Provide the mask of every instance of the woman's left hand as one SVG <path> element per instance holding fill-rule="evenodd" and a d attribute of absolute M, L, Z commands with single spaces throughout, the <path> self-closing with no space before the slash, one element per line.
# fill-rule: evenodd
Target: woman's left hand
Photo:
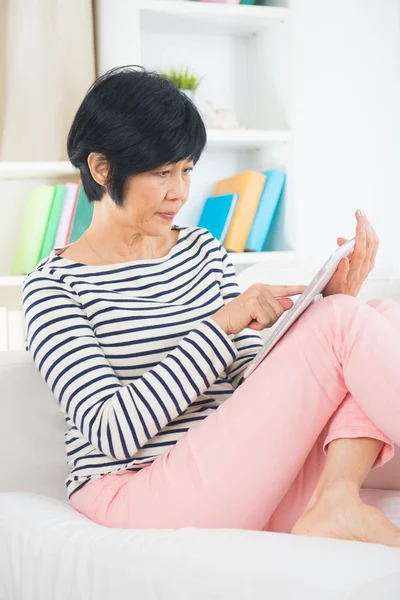
<path fill-rule="evenodd" d="M 323 296 L 327 296 L 335 294 L 346 294 L 352 296 L 357 296 L 363 283 L 375 265 L 375 259 L 379 244 L 379 238 L 363 212 L 359 210 L 355 214 L 357 219 L 356 236 L 356 241 L 354 249 L 350 256 L 342 259 L 335 273 L 323 291 Z M 338 238 L 337 242 L 340 247 L 348 240 L 344 238 Z"/>

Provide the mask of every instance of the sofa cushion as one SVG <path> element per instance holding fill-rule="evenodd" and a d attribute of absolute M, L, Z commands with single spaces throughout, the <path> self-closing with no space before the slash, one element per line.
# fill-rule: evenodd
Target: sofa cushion
<path fill-rule="evenodd" d="M 398 600 L 398 596 L 390 595 L 393 589 L 400 589 L 400 549 L 351 541 L 232 529 L 206 529 L 187 527 L 178 530 L 166 529 L 131 530 L 107 528 L 92 522 L 77 512 L 66 502 L 33 494 L 0 494 L 0 598 L 32 600 L 68 600 L 79 597 L 85 600 L 134 599 L 147 600 L 189 598 L 193 600 L 236 600 L 266 598 L 285 600 L 336 600 L 340 598 L 366 600 L 370 586 L 374 591 L 373 599 Z M 370 502 L 378 506 L 396 523 L 400 525 L 400 494 L 366 491 Z"/>

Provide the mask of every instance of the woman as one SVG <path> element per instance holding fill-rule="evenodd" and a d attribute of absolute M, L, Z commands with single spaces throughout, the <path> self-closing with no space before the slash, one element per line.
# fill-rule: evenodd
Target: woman
<path fill-rule="evenodd" d="M 358 492 L 368 472 L 393 458 L 393 443 L 400 444 L 400 307 L 390 300 L 378 300 L 365 305 L 355 298 L 375 259 L 378 240 L 365 214 L 357 213 L 356 247 L 350 260 L 343 260 L 320 300 L 307 311 L 248 379 L 242 380 L 243 371 L 263 344 L 257 331 L 270 326 L 294 304 L 289 297 L 303 292 L 305 285 L 275 286 L 256 284 L 240 295 L 233 266 L 223 246 L 204 228 L 171 225 L 175 216 L 188 199 L 191 171 L 205 148 L 206 136 L 203 122 L 194 105 L 170 82 L 142 68 L 122 67 L 111 70 L 91 86 L 76 115 L 68 137 L 68 157 L 79 170 L 87 197 L 95 205 L 91 225 L 79 240 L 50 254 L 27 276 L 22 293 L 28 346 L 37 367 L 57 399 L 68 427 L 65 439 L 71 474 L 66 482 L 68 495 L 74 508 L 96 522 L 109 527 L 138 528 L 223 527 L 285 532 L 400 545 L 400 531 L 376 509 L 363 503 Z"/>

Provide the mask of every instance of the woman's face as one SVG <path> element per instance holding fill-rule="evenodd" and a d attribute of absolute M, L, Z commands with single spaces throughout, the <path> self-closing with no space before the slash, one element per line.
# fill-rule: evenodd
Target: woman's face
<path fill-rule="evenodd" d="M 134 223 L 136 232 L 146 235 L 162 235 L 170 230 L 173 224 L 173 220 L 167 220 L 158 213 L 177 213 L 186 202 L 188 198 L 190 187 L 191 172 L 194 166 L 193 160 L 187 159 L 177 163 L 164 165 L 152 171 L 132 176 L 127 182 L 125 190 L 123 211 L 125 223 Z"/>

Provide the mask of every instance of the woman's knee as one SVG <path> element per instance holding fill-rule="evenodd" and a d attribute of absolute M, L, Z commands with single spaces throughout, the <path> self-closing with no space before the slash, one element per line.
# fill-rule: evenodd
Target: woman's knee
<path fill-rule="evenodd" d="M 339 325 L 345 326 L 348 321 L 353 319 L 358 308 L 362 303 L 356 298 L 342 294 L 336 294 L 322 298 L 308 308 L 299 321 L 298 327 L 302 329 L 303 327 L 308 331 L 310 327 L 317 330 L 326 329 L 331 331 L 332 329 L 336 331 Z M 371 309 L 363 305 L 367 310 Z"/>
<path fill-rule="evenodd" d="M 324 319 L 353 312 L 356 306 L 362 304 L 358 298 L 343 294 L 335 294 L 321 298 L 317 303 L 313 305 L 314 314 L 318 318 Z"/>
<path fill-rule="evenodd" d="M 380 312 L 384 312 L 387 308 L 389 308 L 394 305 L 395 305 L 399 306 L 397 302 L 391 299 L 383 297 L 372 299 L 367 302 L 368 306 L 369 305 Z"/>

